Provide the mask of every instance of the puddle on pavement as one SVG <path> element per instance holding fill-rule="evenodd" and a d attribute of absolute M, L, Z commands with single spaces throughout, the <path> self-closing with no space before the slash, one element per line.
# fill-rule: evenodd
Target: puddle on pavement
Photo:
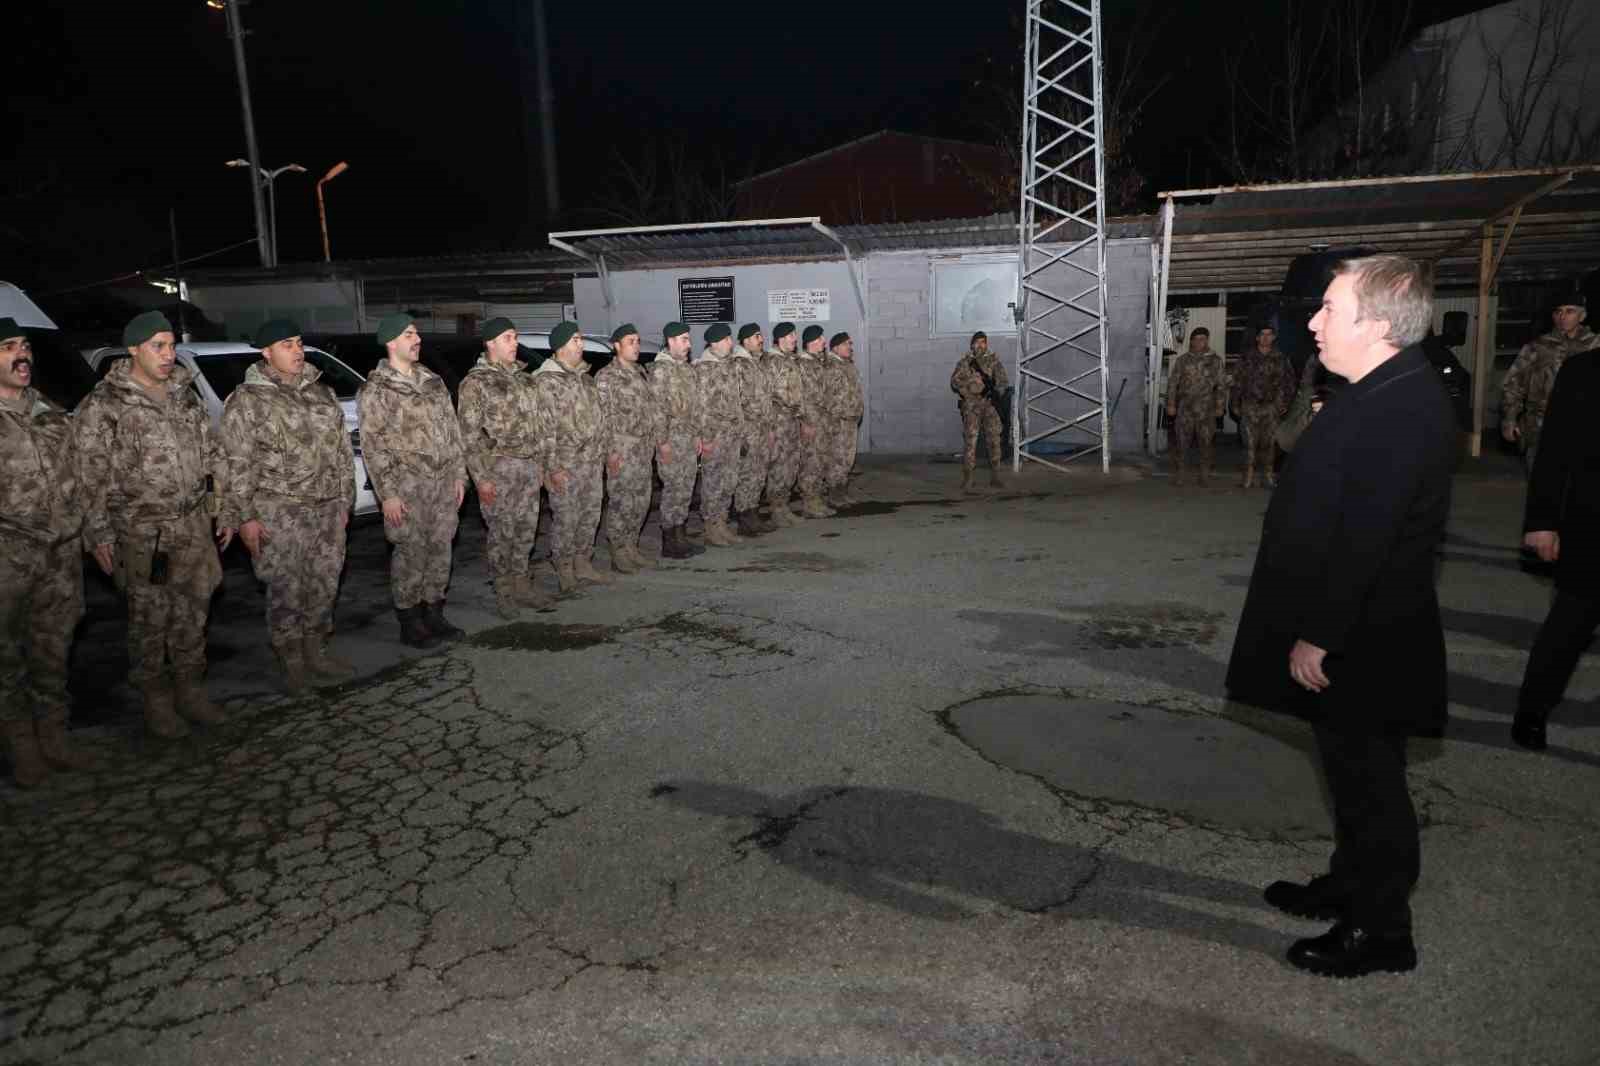
<path fill-rule="evenodd" d="M 476 634 L 469 641 L 473 646 L 496 650 L 553 651 L 579 650 L 608 642 L 615 632 L 614 628 L 600 625 L 517 622 L 496 627 Z"/>
<path fill-rule="evenodd" d="M 860 573 L 867 569 L 864 564 L 852 560 L 838 559 L 816 552 L 790 552 L 764 555 L 744 566 L 730 568 L 729 573 L 771 573 L 775 572 L 812 573 Z"/>
<path fill-rule="evenodd" d="M 1208 645 L 1216 639 L 1221 612 L 1209 611 L 1180 603 L 1157 603 L 1153 604 L 1105 604 L 1094 607 L 1083 625 L 1083 634 L 1092 645 L 1111 650 L 1159 648 Z"/>

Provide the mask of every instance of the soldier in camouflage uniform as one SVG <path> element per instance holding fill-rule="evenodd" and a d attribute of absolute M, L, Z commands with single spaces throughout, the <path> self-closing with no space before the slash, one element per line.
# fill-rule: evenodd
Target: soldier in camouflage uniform
<path fill-rule="evenodd" d="M 759 506 L 775 441 L 770 383 L 763 364 L 764 338 L 757 323 L 749 323 L 740 327 L 738 341 L 729 364 L 737 381 L 743 410 L 744 439 L 734 502 L 739 534 L 745 537 L 754 537 L 778 529 L 776 522 L 761 519 Z"/>
<path fill-rule="evenodd" d="M 826 482 L 830 489 L 830 504 L 836 508 L 850 505 L 859 501 L 850 493 L 848 485 L 849 474 L 857 455 L 859 426 L 864 413 L 864 395 L 858 370 L 853 360 L 853 341 L 846 332 L 833 335 L 829 343 L 830 354 L 827 362 L 834 385 L 832 389 L 834 428 L 830 436 L 831 453 Z"/>
<path fill-rule="evenodd" d="M 1261 471 L 1265 487 L 1275 487 L 1276 439 L 1280 420 L 1287 411 L 1296 391 L 1296 379 L 1289 361 L 1275 346 L 1276 331 L 1269 326 L 1258 330 L 1255 348 L 1239 357 L 1230 394 L 1231 402 L 1240 424 L 1247 460 L 1242 484 L 1246 489 L 1253 486 L 1257 469 Z"/>
<path fill-rule="evenodd" d="M 970 493 L 976 465 L 977 441 L 980 427 L 986 439 L 994 487 L 1004 487 L 1002 444 L 1003 439 L 998 404 L 1008 385 L 1005 369 L 998 358 L 989 348 L 987 335 L 980 330 L 972 335 L 968 353 L 959 360 L 951 376 L 950 387 L 957 394 L 963 430 L 962 491 Z"/>
<path fill-rule="evenodd" d="M 522 608 L 548 606 L 549 599 L 535 587 L 530 569 L 530 553 L 537 536 L 542 475 L 537 458 L 541 439 L 532 380 L 518 357 L 518 334 L 509 318 L 494 317 L 485 322 L 480 330 L 485 352 L 459 385 L 457 412 L 467 468 L 478 494 L 481 512 L 487 527 L 486 557 L 495 592 L 497 615 L 511 621 L 520 616 Z"/>
<path fill-rule="evenodd" d="M 211 724 L 223 722 L 223 714 L 207 698 L 203 684 L 206 656 L 205 631 L 211 598 L 223 578 L 210 517 L 205 508 L 209 481 L 218 474 L 223 461 L 207 413 L 191 383 L 192 373 L 177 364 L 172 326 L 157 312 L 147 312 L 131 319 L 122 336 L 131 357 L 117 361 L 77 410 L 74 420 L 77 478 L 85 509 L 84 538 L 102 571 L 112 576 L 128 602 L 130 681 L 142 694 L 146 728 L 167 739 L 188 735 L 185 719 Z"/>
<path fill-rule="evenodd" d="M 83 612 L 82 560 L 79 537 L 83 521 L 76 488 L 71 420 L 33 388 L 33 352 L 23 329 L 11 318 L 0 318 L 0 716 L 14 779 L 20 787 L 34 787 L 43 781 L 51 768 L 89 769 L 93 762 L 67 742 L 67 666 L 73 633 Z"/>
<path fill-rule="evenodd" d="M 614 578 L 594 569 L 591 559 L 602 511 L 603 472 L 615 478 L 623 467 L 623 457 L 613 450 L 597 384 L 583 360 L 583 337 L 574 323 L 563 322 L 550 332 L 551 355 L 533 374 L 541 434 L 540 454 L 552 511 L 551 555 L 562 593 L 576 592 L 580 582 L 609 585 Z"/>
<path fill-rule="evenodd" d="M 611 341 L 615 357 L 595 377 L 609 431 L 612 451 L 621 456 L 621 468 L 608 478 L 605 524 L 613 568 L 624 574 L 637 573 L 641 568 L 656 565 L 639 551 L 638 538 L 649 508 L 653 486 L 652 461 L 658 459 L 665 468 L 673 456 L 667 436 L 666 418 L 638 361 L 640 340 L 637 330 L 630 322 L 613 330 Z"/>
<path fill-rule="evenodd" d="M 1501 431 L 1505 441 L 1520 443 L 1528 472 L 1532 470 L 1549 395 L 1560 367 L 1570 355 L 1600 347 L 1600 336 L 1586 326 L 1586 302 L 1582 292 L 1575 292 L 1552 311 L 1553 327 L 1551 331 L 1523 347 L 1503 381 Z"/>
<path fill-rule="evenodd" d="M 357 397 L 363 452 L 371 484 L 382 505 L 385 535 L 392 545 L 391 588 L 403 644 L 425 648 L 464 634 L 444 616 L 444 600 L 451 573 L 452 544 L 464 495 L 467 472 L 458 421 L 443 380 L 418 364 L 422 342 L 409 315 L 399 313 L 382 318 L 375 335 L 388 354 L 368 376 Z"/>
<path fill-rule="evenodd" d="M 688 326 L 680 322 L 671 322 L 664 328 L 663 349 L 650 366 L 649 384 L 664 421 L 667 446 L 658 459 L 658 470 L 662 485 L 659 507 L 662 535 L 662 557 L 683 560 L 704 552 L 706 548 L 692 543 L 685 532 L 688 512 L 701 457 L 715 447 L 706 429 L 705 403 L 698 376 L 688 358 L 692 343 Z"/>
<path fill-rule="evenodd" d="M 796 358 L 801 374 L 802 393 L 799 470 L 797 476 L 797 486 L 802 502 L 802 514 L 809 519 L 825 518 L 837 513 L 823 500 L 824 464 L 829 441 L 828 432 L 831 428 L 831 419 L 826 407 L 829 383 L 824 334 L 821 327 L 813 324 L 803 331 L 800 350 Z"/>
<path fill-rule="evenodd" d="M 1173 360 L 1169 373 L 1166 410 L 1175 427 L 1172 455 L 1174 485 L 1184 485 L 1190 450 L 1198 445 L 1201 460 L 1199 483 L 1205 485 L 1213 469 L 1216 419 L 1224 413 L 1227 394 L 1223 358 L 1209 349 L 1209 329 L 1198 327 L 1190 334 L 1189 351 L 1180 354 Z"/>
<path fill-rule="evenodd" d="M 727 324 L 717 323 L 705 330 L 705 349 L 694 365 L 705 404 L 705 425 L 711 444 L 703 459 L 701 474 L 701 511 L 705 526 L 705 540 L 709 546 L 728 547 L 743 539 L 728 529 L 727 519 L 737 487 L 741 449 L 746 434 L 744 422 L 745 406 L 737 372 L 732 366 L 733 337 Z"/>
<path fill-rule="evenodd" d="M 251 366 L 224 404 L 220 433 L 225 465 L 217 524 L 225 538 L 235 530 L 252 560 L 256 576 L 266 585 L 268 637 L 283 670 L 285 688 L 292 693 L 304 690 L 307 672 L 323 680 L 347 680 L 356 672 L 349 663 L 328 653 L 326 643 L 333 631 L 333 614 L 346 552 L 346 531 L 356 495 L 353 452 L 341 405 L 330 388 L 319 382 L 320 371 L 306 362 L 299 325 L 287 320 L 272 320 L 260 327 L 253 343 L 262 350 L 262 361 Z"/>
<path fill-rule="evenodd" d="M 769 396 L 774 418 L 774 444 L 767 474 L 766 495 L 772 522 L 780 528 L 800 524 L 788 505 L 799 473 L 803 444 L 801 439 L 806 383 L 797 355 L 799 337 L 792 322 L 781 322 L 773 328 L 774 348 L 768 349 L 763 362 L 771 390 Z"/>

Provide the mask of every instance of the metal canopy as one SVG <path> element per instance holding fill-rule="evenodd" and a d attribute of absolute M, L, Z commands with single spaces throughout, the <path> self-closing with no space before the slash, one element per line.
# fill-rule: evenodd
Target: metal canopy
<path fill-rule="evenodd" d="M 1499 267 L 1502 280 L 1542 280 L 1566 278 L 1600 266 L 1600 165 L 1541 169 L 1169 191 L 1158 195 L 1176 208 L 1172 218 L 1168 291 L 1278 289 L 1290 260 L 1315 248 L 1367 244 L 1383 250 L 1435 262 L 1439 283 L 1476 286 L 1479 275 L 1479 239 L 1483 226 L 1522 205 L 1516 230 Z"/>

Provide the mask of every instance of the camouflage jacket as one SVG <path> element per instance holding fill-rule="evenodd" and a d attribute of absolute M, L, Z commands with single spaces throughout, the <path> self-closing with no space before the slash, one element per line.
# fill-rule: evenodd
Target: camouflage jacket
<path fill-rule="evenodd" d="M 612 450 L 632 451 L 642 447 L 653 449 L 667 440 L 667 421 L 643 368 L 636 364 L 630 365 L 619 358 L 615 358 L 594 376 L 610 435 Z"/>
<path fill-rule="evenodd" d="M 1270 412 L 1281 415 L 1286 412 L 1293 399 L 1297 383 L 1291 366 L 1285 356 L 1275 347 L 1264 354 L 1253 348 L 1239 356 L 1230 392 L 1230 400 L 1235 409 L 1241 413 Z"/>
<path fill-rule="evenodd" d="M 74 417 L 77 480 L 84 504 L 84 541 L 91 546 L 114 543 L 118 534 L 171 521 L 189 514 L 204 503 L 207 477 L 218 474 L 223 464 L 220 447 L 200 397 L 191 386 L 192 373 L 181 365 L 174 367 L 160 402 L 133 380 L 131 359 L 120 359 L 80 405 Z"/>
<path fill-rule="evenodd" d="M 728 362 L 733 376 L 737 384 L 746 433 L 759 433 L 771 428 L 775 422 L 770 397 L 770 383 L 761 359 L 751 355 L 741 347 L 736 347 Z"/>
<path fill-rule="evenodd" d="M 665 436 L 671 438 L 708 439 L 711 434 L 707 431 L 705 398 L 701 381 L 693 365 L 686 360 L 681 362 L 662 351 L 650 365 L 649 378 L 650 387 L 665 423 Z"/>
<path fill-rule="evenodd" d="M 806 404 L 806 381 L 804 368 L 800 364 L 798 356 L 783 353 L 780 349 L 769 349 L 762 360 L 770 386 L 769 398 L 775 422 L 786 423 L 802 417 Z"/>
<path fill-rule="evenodd" d="M 0 400 L 0 535 L 52 546 L 79 534 L 84 520 L 77 488 L 71 418 L 31 387 L 23 389 L 17 400 Z"/>
<path fill-rule="evenodd" d="M 743 399 L 731 356 L 719 356 L 707 348 L 693 366 L 701 383 L 705 405 L 708 438 L 721 440 L 733 437 L 742 437 L 745 431 Z"/>
<path fill-rule="evenodd" d="M 825 408 L 828 385 L 826 360 L 831 357 L 826 353 L 816 357 L 801 350 L 795 357 L 799 370 L 802 389 L 801 418 L 804 423 L 811 425 L 820 425 L 827 416 Z"/>
<path fill-rule="evenodd" d="M 985 389 L 983 375 L 988 375 L 993 384 L 996 397 L 1003 395 L 1009 384 L 1004 367 L 997 355 L 991 350 L 979 355 L 970 351 L 959 360 L 950 378 L 950 388 L 957 394 L 961 404 L 982 402 Z"/>
<path fill-rule="evenodd" d="M 571 471 L 578 463 L 604 460 L 613 449 L 597 382 L 582 362 L 575 370 L 568 370 L 553 356 L 539 365 L 532 375 L 541 434 L 539 453 L 541 465 L 546 472 Z"/>
<path fill-rule="evenodd" d="M 1525 435 L 1537 433 L 1541 425 L 1548 399 L 1558 371 L 1568 356 L 1600 346 L 1600 336 L 1586 326 L 1581 326 L 1571 339 L 1558 331 L 1553 331 L 1524 346 L 1504 379 L 1502 393 L 1502 418 L 1517 423 Z"/>
<path fill-rule="evenodd" d="M 1227 394 L 1223 357 L 1208 349 L 1201 353 L 1182 352 L 1173 359 L 1169 373 L 1167 392 L 1167 406 L 1177 408 L 1179 418 L 1215 418 L 1225 414 Z"/>
<path fill-rule="evenodd" d="M 225 474 L 222 479 L 222 504 L 217 520 L 219 526 L 234 528 L 259 517 L 259 501 L 262 496 L 312 503 L 344 499 L 353 509 L 356 497 L 353 451 L 342 408 L 329 386 L 317 383 L 322 373 L 308 363 L 294 382 L 282 382 L 264 360 L 249 366 L 243 381 L 225 401 L 220 430 Z"/>
<path fill-rule="evenodd" d="M 541 437 L 534 385 L 524 363 L 515 360 L 508 366 L 496 366 L 481 356 L 459 386 L 457 408 L 459 426 L 467 467 L 475 483 L 492 482 L 493 461 L 497 456 L 531 459 L 537 457 Z"/>
<path fill-rule="evenodd" d="M 864 413 L 864 395 L 857 367 L 852 359 L 846 359 L 830 353 L 825 362 L 829 373 L 830 387 L 829 391 L 830 411 L 835 419 L 858 424 Z"/>
<path fill-rule="evenodd" d="M 394 483 L 403 477 L 448 479 L 465 482 L 467 474 L 459 426 L 443 379 L 417 364 L 409 376 L 398 371 L 386 360 L 379 362 L 358 392 L 357 403 L 363 456 L 374 491 L 381 501 L 399 492 Z"/>

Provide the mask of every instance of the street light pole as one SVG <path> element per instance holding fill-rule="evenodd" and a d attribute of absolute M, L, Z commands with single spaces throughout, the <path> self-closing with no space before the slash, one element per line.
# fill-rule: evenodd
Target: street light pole
<path fill-rule="evenodd" d="M 255 168 L 260 178 L 260 183 L 265 185 L 270 208 L 269 238 L 270 261 L 262 264 L 274 268 L 279 264 L 277 232 L 277 218 L 275 200 L 275 179 L 286 172 L 305 173 L 305 168 L 297 164 L 289 164 L 271 171 L 259 167 Z M 233 159 L 224 165 L 231 167 L 251 167 L 250 161 L 243 159 Z"/>
<path fill-rule="evenodd" d="M 227 20 L 228 35 L 231 39 L 239 87 L 248 161 L 252 175 L 262 173 L 261 169 L 253 117 L 243 39 L 245 34 L 239 9 L 244 0 L 214 0 L 210 6 L 222 6 Z M 268 267 L 274 265 L 275 250 L 269 247 L 269 243 L 262 190 L 258 182 L 252 179 L 252 201 L 261 266 Z"/>
<path fill-rule="evenodd" d="M 342 161 L 333 167 L 317 182 L 315 187 L 322 238 L 325 262 L 331 262 L 331 254 L 323 189 L 324 184 L 348 170 L 348 162 Z"/>

